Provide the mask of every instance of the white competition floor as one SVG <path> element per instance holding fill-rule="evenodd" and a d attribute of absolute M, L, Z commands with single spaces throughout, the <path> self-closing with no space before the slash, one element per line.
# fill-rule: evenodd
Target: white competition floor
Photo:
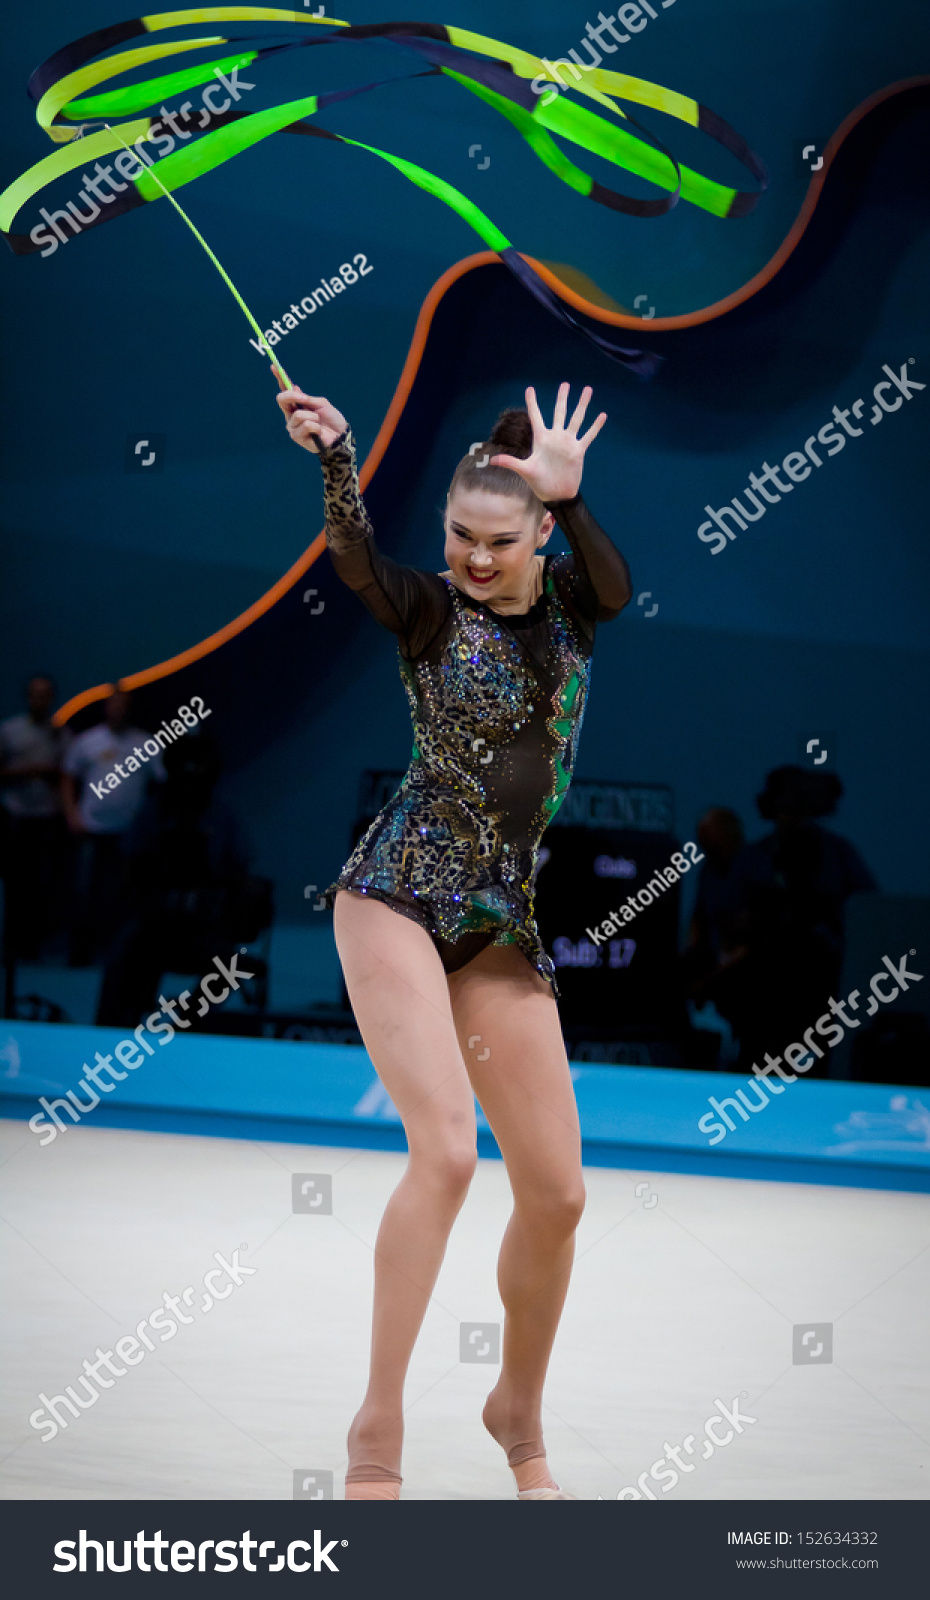
<path fill-rule="evenodd" d="M 295 1473 L 343 1493 L 346 1428 L 363 1392 L 368 1348 L 373 1242 L 384 1203 L 404 1168 L 402 1153 L 82 1127 L 44 1148 L 21 1121 L 0 1121 L 0 1215 L 4 1257 L 2 1498 L 9 1499 L 291 1499 Z M 587 1167 L 588 1205 L 579 1231 L 576 1267 L 550 1370 L 544 1416 L 550 1463 L 560 1482 L 581 1499 L 612 1498 L 693 1435 L 687 1471 L 663 1494 L 668 1474 L 644 1482 L 656 1499 L 921 1499 L 930 1494 L 930 1199 L 924 1194 Z M 478 1324 L 477 1352 L 503 1317 L 495 1283 L 496 1250 L 511 1207 L 503 1164 L 483 1159 L 455 1229 L 411 1368 L 407 1389 L 403 1499 L 511 1499 L 512 1477 L 478 1416 L 499 1369 L 491 1361 L 460 1361 L 460 1324 Z M 77 1381 L 84 1364 L 134 1332 L 168 1293 L 191 1320 L 165 1342 L 149 1328 L 153 1352 L 134 1346 L 98 1399 L 52 1438 L 30 1426 L 30 1413 Z M 332 1214 L 292 1210 L 292 1174 L 332 1175 Z M 719 1402 L 754 1420 L 703 1459 L 704 1424 Z M 209 1286 L 226 1295 L 204 1312 L 203 1276 L 238 1249 L 240 1265 L 257 1269 L 235 1287 L 221 1270 Z M 802 1348 L 822 1358 L 793 1362 L 793 1330 Z"/>

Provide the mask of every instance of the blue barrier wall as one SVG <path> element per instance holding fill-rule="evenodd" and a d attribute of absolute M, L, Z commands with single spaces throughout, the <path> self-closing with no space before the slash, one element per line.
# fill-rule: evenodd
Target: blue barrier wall
<path fill-rule="evenodd" d="M 98 1098 L 81 1078 L 96 1052 L 109 1059 L 122 1037 L 114 1030 L 13 1023 L 0 1032 L 0 1108 L 5 1115 L 31 1121 L 29 1133 L 55 1158 L 55 1144 L 75 1126 L 70 1111 L 59 1103 L 71 1089 L 87 1112 L 80 1124 L 131 1127 L 301 1143 L 406 1149 L 399 1117 L 362 1047 L 207 1037 L 168 1039 L 150 1055 L 124 1050 L 117 1059 L 137 1064 Z M 768 1096 L 735 1076 L 657 1068 L 578 1066 L 572 1068 L 586 1163 L 649 1171 L 672 1170 L 719 1176 L 927 1191 L 930 1187 L 930 1105 L 924 1092 L 884 1086 L 799 1080 Z M 477 1108 L 480 1154 L 500 1155 L 482 1112 Z"/>

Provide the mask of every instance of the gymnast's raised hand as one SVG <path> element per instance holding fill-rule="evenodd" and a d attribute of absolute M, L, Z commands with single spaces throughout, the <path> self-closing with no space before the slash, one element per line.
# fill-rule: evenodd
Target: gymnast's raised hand
<path fill-rule="evenodd" d="M 527 407 L 533 430 L 533 446 L 531 455 L 525 459 L 503 454 L 492 455 L 491 464 L 510 468 L 525 479 L 540 501 L 546 503 L 573 499 L 580 487 L 584 455 L 588 446 L 600 431 L 607 419 L 607 414 L 603 411 L 580 439 L 578 433 L 593 392 L 590 386 L 585 387 L 568 424 L 565 422 L 570 384 L 564 381 L 559 387 L 552 428 L 546 427 L 536 399 L 535 389 L 529 386 L 525 392 Z"/>
<path fill-rule="evenodd" d="M 287 387 L 278 368 L 274 366 L 275 375 L 283 392 L 277 396 L 277 402 L 285 416 L 289 436 L 300 446 L 315 454 L 319 454 L 318 442 L 328 449 L 348 427 L 347 419 L 324 397 L 307 395 L 300 387 Z"/>

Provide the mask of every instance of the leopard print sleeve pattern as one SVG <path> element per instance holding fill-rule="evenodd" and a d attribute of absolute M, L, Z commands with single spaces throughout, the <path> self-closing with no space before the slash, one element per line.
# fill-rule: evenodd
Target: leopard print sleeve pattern
<path fill-rule="evenodd" d="M 351 427 L 347 427 L 344 433 L 328 447 L 320 445 L 319 452 L 323 475 L 325 532 L 328 548 L 335 553 L 346 553 L 373 535 L 373 528 L 362 498 L 357 475 L 355 442 Z"/>

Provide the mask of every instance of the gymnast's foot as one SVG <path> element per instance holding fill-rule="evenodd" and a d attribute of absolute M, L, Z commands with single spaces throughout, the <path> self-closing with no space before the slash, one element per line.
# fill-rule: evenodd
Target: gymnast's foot
<path fill-rule="evenodd" d="M 519 1499 L 576 1498 L 562 1491 L 549 1472 L 542 1440 L 542 1429 L 538 1409 L 531 1415 L 527 1411 L 521 1415 L 516 1406 L 508 1400 L 501 1381 L 488 1397 L 482 1415 L 484 1425 L 495 1440 L 505 1451 L 516 1482 Z"/>
<path fill-rule="evenodd" d="M 347 1441 L 349 1460 L 346 1476 L 345 1500 L 399 1500 L 402 1481 L 399 1470 L 403 1438 L 403 1417 L 389 1416 L 364 1403 L 350 1426 Z"/>

